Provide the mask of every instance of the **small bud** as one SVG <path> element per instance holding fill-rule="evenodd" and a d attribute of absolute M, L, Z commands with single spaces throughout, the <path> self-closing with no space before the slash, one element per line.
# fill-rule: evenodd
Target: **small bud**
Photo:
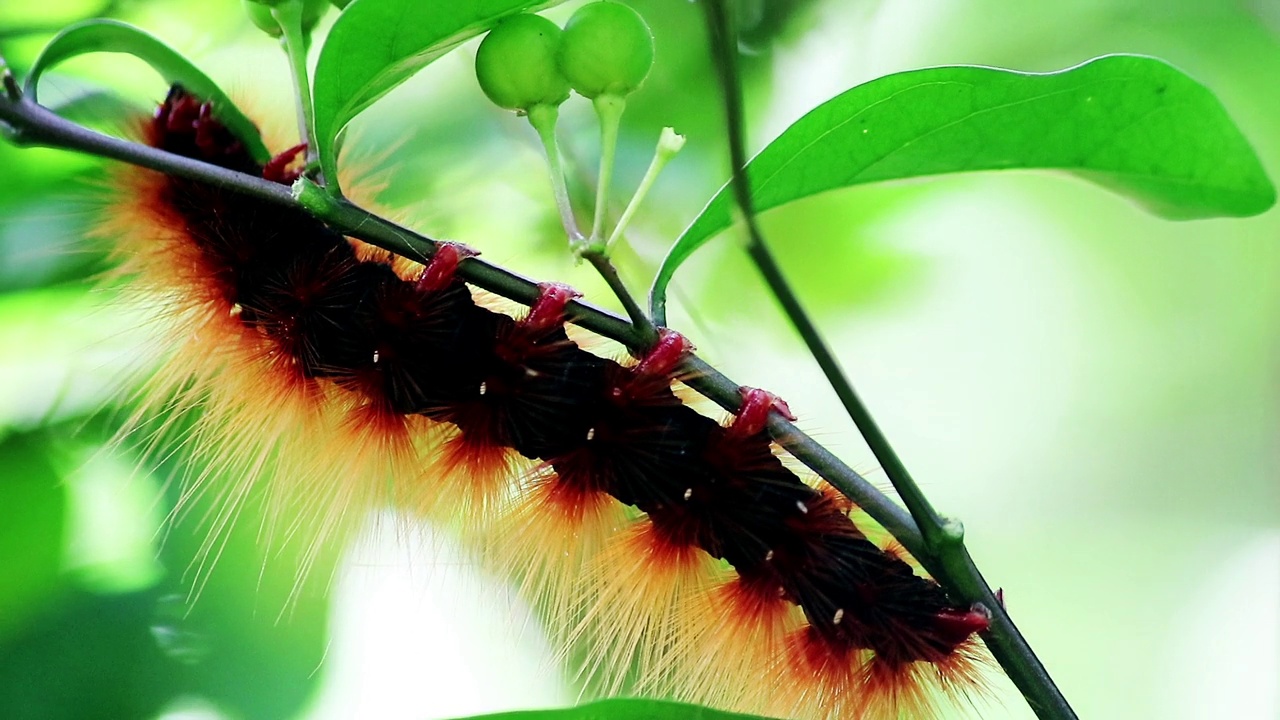
<path fill-rule="evenodd" d="M 673 128 L 665 126 L 661 132 L 657 150 L 658 154 L 662 155 L 668 158 L 678 153 L 684 146 L 686 142 L 686 137 L 675 132 Z"/>

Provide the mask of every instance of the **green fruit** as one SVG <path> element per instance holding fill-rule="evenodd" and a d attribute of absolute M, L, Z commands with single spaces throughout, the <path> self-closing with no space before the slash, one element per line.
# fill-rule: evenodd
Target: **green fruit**
<path fill-rule="evenodd" d="M 304 32 L 311 32 L 329 9 L 330 3 L 325 0 L 304 0 L 304 6 L 302 20 L 302 24 Z"/>
<path fill-rule="evenodd" d="M 255 26 L 273 37 L 278 37 L 282 36 L 282 30 L 272 14 L 271 7 L 252 0 L 242 0 L 243 8 Z"/>
<path fill-rule="evenodd" d="M 280 37 L 283 33 L 272 12 L 272 7 L 280 5 L 287 0 L 242 0 L 242 5 L 254 25 L 264 32 L 274 37 Z M 302 28 L 304 33 L 309 33 L 318 23 L 328 9 L 329 5 L 328 0 L 303 0 L 302 19 Z"/>
<path fill-rule="evenodd" d="M 540 16 L 531 14 L 519 14 L 505 19 L 486 36 L 479 47 L 476 58 L 476 75 L 482 89 L 492 102 L 503 108 L 523 111 L 540 104 L 555 106 L 563 102 L 569 95 L 569 83 L 557 68 L 556 55 L 563 32 L 554 23 Z"/>
<path fill-rule="evenodd" d="M 592 99 L 604 94 L 624 96 L 638 88 L 648 74 L 654 60 L 654 45 L 652 33 L 642 17 L 627 5 L 606 0 L 583 6 L 571 17 L 565 27 L 558 57 L 561 71 L 579 94 Z"/>

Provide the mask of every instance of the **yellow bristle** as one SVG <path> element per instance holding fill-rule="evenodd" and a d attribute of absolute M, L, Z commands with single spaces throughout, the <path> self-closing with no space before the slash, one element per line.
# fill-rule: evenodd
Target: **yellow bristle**
<path fill-rule="evenodd" d="M 612 539 L 596 560 L 587 577 L 594 601 L 576 632 L 576 640 L 589 648 L 583 671 L 588 682 L 610 696 L 624 691 L 631 676 L 643 687 L 669 687 L 673 685 L 674 649 L 694 632 L 698 620 L 682 610 L 725 579 L 725 572 L 711 557 L 696 547 L 672 545 L 655 530 L 648 518 L 634 522 Z"/>
<path fill-rule="evenodd" d="M 193 472 L 181 478 L 184 485 L 173 513 L 176 520 L 207 493 L 216 493 L 216 509 L 197 519 L 208 533 L 192 569 L 195 592 L 201 587 L 242 507 L 256 497 L 267 503 L 272 523 L 261 531 L 272 546 L 299 535 L 307 548 L 298 575 L 305 575 L 321 546 L 341 540 L 370 509 L 389 503 L 390 479 L 420 472 L 422 455 L 407 420 L 348 405 L 354 395 L 327 391 L 323 383 L 303 378 L 290 358 L 238 319 L 240 308 L 226 300 L 179 220 L 162 200 L 166 179 L 154 172 L 133 169 L 119 174 L 114 203 L 96 233 L 111 239 L 121 263 L 108 281 L 129 280 L 124 299 L 144 311 L 154 329 L 156 366 L 142 369 L 126 382 L 137 388 L 134 410 L 118 436 L 141 446 L 142 453 L 152 456 L 178 448 L 192 467 L 217 468 Z M 192 427 L 184 427 L 184 415 L 200 413 Z"/>
<path fill-rule="evenodd" d="M 478 523 L 493 515 L 515 488 L 515 479 L 532 468 L 534 463 L 505 447 L 468 436 L 450 428 L 440 430 L 443 439 L 433 457 L 424 461 L 425 471 L 417 474 L 418 482 L 423 484 L 424 491 L 414 494 L 419 503 L 415 509 L 427 516 L 439 519 L 462 519 L 469 523 Z"/>
<path fill-rule="evenodd" d="M 800 720 L 817 720 L 870 719 L 866 709 L 867 697 L 863 668 L 871 654 L 865 650 L 843 653 L 829 649 L 811 637 L 811 629 L 807 626 L 790 633 L 786 643 L 786 648 L 761 684 L 769 690 L 756 693 L 754 700 L 770 714 Z"/>
<path fill-rule="evenodd" d="M 745 589 L 732 569 L 696 546 L 672 544 L 649 520 L 602 491 L 568 488 L 551 469 L 506 447 L 491 407 L 473 406 L 459 422 L 468 432 L 418 416 L 400 415 L 378 403 L 379 391 L 355 392 L 330 380 L 304 377 L 293 357 L 239 319 L 240 307 L 229 303 L 176 215 L 162 200 L 166 179 L 149 171 L 129 170 L 103 234 L 113 238 L 134 298 L 156 322 L 159 368 L 150 373 L 124 434 L 138 435 L 148 453 L 179 447 L 200 470 L 188 475 L 174 514 L 181 515 L 190 507 L 216 508 L 197 520 L 209 531 L 193 568 L 196 592 L 216 560 L 241 508 L 251 502 L 266 502 L 270 519 L 261 531 L 267 545 L 302 544 L 299 579 L 320 559 L 321 548 L 344 542 L 373 511 L 393 505 L 456 528 L 491 568 L 516 581 L 523 596 L 539 607 L 565 655 L 585 648 L 580 667 L 584 683 L 604 696 L 636 691 L 736 710 L 802 719 L 929 717 L 932 694 L 956 696 L 979 684 L 975 654 L 962 649 L 940 662 L 890 668 L 866 650 L 839 653 L 814 640 L 804 613 L 792 600 Z M 359 260 L 389 264 L 402 280 L 413 281 L 424 266 L 352 239 Z M 500 309 L 516 319 L 526 311 L 509 301 L 473 289 L 479 306 Z M 721 412 L 677 381 L 675 394 L 710 415 Z M 833 489 L 814 481 L 846 513 L 858 511 Z M 347 190 L 368 206 L 374 197 L 349 180 Z M 894 541 L 883 541 L 886 552 L 914 563 Z M 182 423 L 183 414 L 201 415 L 189 430 Z M 570 328 L 572 338 L 590 344 L 580 331 Z M 210 493 L 215 503 L 196 503 Z"/>
<path fill-rule="evenodd" d="M 673 672 L 670 694 L 682 700 L 732 710 L 749 711 L 758 707 L 759 678 L 766 674 L 784 652 L 787 635 L 804 621 L 798 608 L 780 597 L 763 599 L 743 589 L 737 578 L 702 593 L 683 609 L 688 618 L 680 624 L 693 629 L 690 634 L 679 639 L 672 652 Z"/>
<path fill-rule="evenodd" d="M 568 488 L 549 468 L 541 467 L 526 476 L 519 493 L 505 510 L 479 530 L 478 536 L 486 562 L 504 576 L 514 578 L 519 584 L 521 595 L 542 610 L 549 631 L 566 645 L 572 631 L 581 621 L 591 598 L 590 589 L 582 580 L 610 539 L 628 523 L 624 506 L 606 493 Z"/>

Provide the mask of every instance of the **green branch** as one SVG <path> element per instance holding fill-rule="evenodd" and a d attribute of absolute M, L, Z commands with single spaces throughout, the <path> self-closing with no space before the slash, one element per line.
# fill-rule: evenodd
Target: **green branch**
<path fill-rule="evenodd" d="M 990 650 L 1040 718 L 1047 720 L 1070 720 L 1077 717 L 970 558 L 964 543 L 963 527 L 958 521 L 943 518 L 933 507 L 906 468 L 840 366 L 837 359 L 804 309 L 766 243 L 757 222 L 747 174 L 741 84 L 737 64 L 737 46 L 731 12 L 726 0 L 702 0 L 714 63 L 723 89 L 734 198 L 742 212 L 748 233 L 748 253 L 867 443 L 909 511 L 924 540 L 925 554 L 913 553 L 957 599 L 986 607 L 991 615 L 991 628 L 982 635 Z"/>
<path fill-rule="evenodd" d="M 13 143 L 71 150 L 108 158 L 227 189 L 286 208 L 307 211 L 343 233 L 415 260 L 426 260 L 435 252 L 435 241 L 338 198 L 306 180 L 300 181 L 295 190 L 258 178 L 98 133 L 66 120 L 24 97 L 12 75 L 5 71 L 3 78 L 4 95 L 0 95 L 0 125 Z M 937 563 L 911 517 L 855 471 L 791 423 L 775 414 L 769 418 L 768 431 L 778 444 L 854 502 L 961 597 L 977 597 L 992 610 L 992 629 L 987 635 L 988 646 L 1004 668 L 1019 667 L 1022 671 L 1009 674 L 1020 687 L 1052 684 L 1034 656 L 961 546 Z M 461 277 L 473 285 L 529 306 L 538 298 L 538 283 L 477 258 L 468 258 L 459 269 Z M 643 334 L 629 320 L 576 300 L 566 308 L 569 319 L 581 327 L 640 351 L 649 344 Z M 681 369 L 690 375 L 687 384 L 728 411 L 735 412 L 740 404 L 739 385 L 694 355 L 688 358 Z M 1071 718 L 1073 714 L 1047 714 L 1055 705 L 1024 689 L 1030 703 L 1043 718 Z"/>
<path fill-rule="evenodd" d="M 65 149 L 117 160 L 180 177 L 203 182 L 278 205 L 283 208 L 307 211 L 342 233 L 415 260 L 427 260 L 435 251 L 436 241 L 369 212 L 344 199 L 330 196 L 324 189 L 305 179 L 298 182 L 293 191 L 282 185 L 92 131 L 60 117 L 24 97 L 8 72 L 4 76 L 5 95 L 0 95 L 0 127 L 7 127 L 6 135 L 17 144 Z M 775 441 L 805 465 L 856 503 L 912 553 L 923 558 L 926 546 L 909 515 L 855 471 L 785 419 L 774 415 L 767 426 Z M 460 276 L 472 285 L 529 306 L 538 298 L 538 283 L 475 257 L 464 260 L 459 269 Z M 619 342 L 638 352 L 648 345 L 645 337 L 627 319 L 580 301 L 572 301 L 565 311 L 570 321 L 590 331 Z M 735 412 L 742 403 L 738 385 L 694 355 L 688 358 L 681 369 L 689 375 L 687 384 L 728 411 Z"/>
<path fill-rule="evenodd" d="M 634 349 L 642 350 L 651 346 L 658 338 L 656 327 L 640 304 L 630 292 L 621 278 L 616 267 L 604 250 L 597 248 L 589 248 L 580 255 L 591 264 L 617 297 L 631 321 L 639 347 Z"/>

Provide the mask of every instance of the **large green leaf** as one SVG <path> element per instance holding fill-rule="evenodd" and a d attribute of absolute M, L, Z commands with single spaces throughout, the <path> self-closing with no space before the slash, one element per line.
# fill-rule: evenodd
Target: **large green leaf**
<path fill-rule="evenodd" d="M 755 208 L 761 211 L 828 190 L 873 182 L 965 171 L 1029 168 L 1063 170 L 1125 195 L 1156 214 L 1173 219 L 1255 215 L 1270 208 L 1276 192 L 1250 145 L 1211 91 L 1161 60 L 1147 57 L 1118 55 L 1099 58 L 1059 73 L 1031 74 L 983 67 L 940 67 L 889 75 L 854 88 L 822 104 L 787 129 L 747 165 Z M 650 295 L 655 311 L 661 311 L 672 274 L 694 251 L 733 222 L 734 203 L 730 187 L 722 188 L 675 243 L 659 270 Z"/>
<path fill-rule="evenodd" d="M 470 720 L 764 720 L 755 716 L 719 711 L 704 707 L 679 703 L 633 698 L 615 698 L 563 709 L 510 712 L 477 717 Z"/>
<path fill-rule="evenodd" d="M 151 34 L 125 23 L 107 19 L 94 19 L 71 25 L 55 36 L 43 50 L 31 68 L 24 89 L 35 100 L 39 80 L 44 71 L 64 61 L 84 54 L 98 52 L 113 52 L 130 54 L 146 62 L 170 83 L 179 83 L 192 93 L 210 102 L 214 113 L 246 146 L 257 161 L 265 162 L 271 157 L 255 125 L 247 118 L 209 77 L 179 53 Z"/>
<path fill-rule="evenodd" d="M 322 168 L 330 188 L 337 190 L 336 171 L 337 137 L 351 120 L 374 102 L 428 64 L 469 39 L 489 29 L 504 17 L 521 11 L 542 9 L 558 4 L 564 0 L 473 0 L 469 2 L 449 2 L 418 0 L 357 0 L 344 9 L 325 40 L 316 67 L 313 96 L 315 131 Z"/>

